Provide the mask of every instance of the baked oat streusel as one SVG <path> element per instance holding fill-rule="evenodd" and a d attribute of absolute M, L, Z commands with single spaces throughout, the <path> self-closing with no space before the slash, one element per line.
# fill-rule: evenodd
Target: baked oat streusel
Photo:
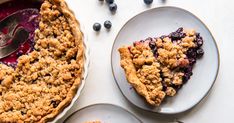
<path fill-rule="evenodd" d="M 15 122 L 19 123 L 24 122 L 32 123 L 37 122 L 46 122 L 51 120 L 71 102 L 82 79 L 84 59 L 84 54 L 83 37 L 79 28 L 79 24 L 72 13 L 67 6 L 64 0 L 45 0 L 42 5 L 40 11 L 40 18 L 39 27 L 35 32 L 35 44 L 34 49 L 30 54 L 19 57 L 17 66 L 16 66 L 15 70 L 11 67 L 1 64 L 0 65 L 0 122 Z"/>
<path fill-rule="evenodd" d="M 145 40 L 135 42 L 133 46 L 123 47 L 119 48 L 120 55 L 121 59 L 121 65 L 125 72 L 128 81 L 135 89 L 140 95 L 144 96 L 148 103 L 152 105 L 159 106 L 166 96 L 174 96 L 179 88 L 189 79 L 192 74 L 192 68 L 197 58 L 200 58 L 205 52 L 200 48 L 203 44 L 203 40 L 199 33 L 197 33 L 193 30 L 184 30 L 183 28 L 179 28 L 176 32 L 173 32 L 167 36 L 162 36 L 158 38 L 148 38 Z"/>

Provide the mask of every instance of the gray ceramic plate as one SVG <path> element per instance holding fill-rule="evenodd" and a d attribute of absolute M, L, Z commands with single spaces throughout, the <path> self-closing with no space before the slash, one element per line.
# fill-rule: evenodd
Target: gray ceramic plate
<path fill-rule="evenodd" d="M 112 50 L 112 54 L 111 59 L 113 74 L 116 81 L 120 89 L 125 97 L 132 103 L 136 106 L 142 109 L 150 111 L 155 112 L 166 114 L 173 114 L 183 112 L 193 107 L 201 101 L 207 94 L 213 85 L 216 79 L 218 73 L 219 67 L 219 55 L 217 46 L 215 41 L 211 33 L 202 21 L 195 16 L 191 13 L 185 10 L 179 8 L 173 7 L 161 7 L 152 9 L 139 14 L 128 21 L 122 28 L 116 38 Z M 139 96 L 127 81 L 123 70 L 120 66 L 120 57 L 118 52 L 118 48 L 124 45 L 131 45 L 135 41 L 149 37 L 154 37 L 164 35 L 176 30 L 178 27 L 192 28 L 201 33 L 201 35 L 204 39 L 204 47 L 205 54 L 202 59 L 198 60 L 193 70 L 193 75 L 189 81 L 180 89 L 176 96 L 169 98 L 159 107 L 153 107 L 149 106 L 141 96 Z"/>
<path fill-rule="evenodd" d="M 65 120 L 65 123 L 84 123 L 88 121 L 93 121 L 98 120 L 102 122 L 100 123 L 142 123 L 139 119 L 129 112 L 122 108 L 118 106 L 110 104 L 97 104 L 89 106 L 75 112 Z"/>

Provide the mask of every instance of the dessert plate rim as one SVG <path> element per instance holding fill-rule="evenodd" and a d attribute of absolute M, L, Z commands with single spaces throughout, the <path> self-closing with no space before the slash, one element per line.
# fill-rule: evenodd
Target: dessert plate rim
<path fill-rule="evenodd" d="M 125 112 L 126 113 L 127 113 L 132 116 L 137 120 L 140 122 L 138 123 L 143 123 L 138 117 L 126 109 L 118 105 L 109 103 L 95 103 L 97 104 L 92 104 L 79 109 L 75 111 L 64 120 L 64 123 L 65 123 L 73 116 L 77 113 L 81 111 L 92 107 L 101 106 L 109 106 L 117 108 Z"/>

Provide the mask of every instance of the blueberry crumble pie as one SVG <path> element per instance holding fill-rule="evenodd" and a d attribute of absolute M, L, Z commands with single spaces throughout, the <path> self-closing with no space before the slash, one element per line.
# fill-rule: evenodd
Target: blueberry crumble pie
<path fill-rule="evenodd" d="M 204 53 L 203 49 L 201 48 L 203 44 L 203 39 L 198 32 L 197 34 L 194 29 L 187 29 L 179 28 L 177 31 L 173 32 L 168 35 L 164 35 L 160 37 L 154 38 L 148 38 L 145 40 L 138 41 L 133 43 L 133 46 L 126 46 L 119 48 L 119 51 L 121 59 L 121 66 L 124 70 L 128 81 L 138 93 L 145 98 L 148 103 L 154 106 L 159 106 L 166 96 L 174 96 L 181 87 L 189 80 L 193 73 L 192 72 L 193 65 L 195 64 L 197 59 L 202 57 Z"/>
<path fill-rule="evenodd" d="M 8 62 L 9 60 L 4 59 L 0 65 L 0 122 L 3 123 L 24 122 L 28 123 L 41 122 L 45 122 L 53 120 L 72 100 L 83 78 L 84 55 L 83 36 L 82 32 L 80 31 L 79 24 L 74 15 L 70 10 L 64 0 L 44 0 L 40 5 L 39 13 L 34 13 L 38 21 L 33 21 L 32 29 L 36 30 L 29 32 L 33 38 L 30 37 L 26 43 L 28 45 L 26 51 L 23 47 L 20 56 L 17 56 L 17 61 L 14 61 L 16 53 L 12 56 L 13 62 Z M 15 7 L 23 6 L 23 7 L 27 6 L 27 0 L 24 0 Z M 14 66 L 9 64 L 17 62 Z M 32 48 L 30 43 L 34 42 Z M 5 65 L 4 61 L 10 63 Z M 14 7 L 12 11 L 17 11 Z M 32 9 L 32 6 L 27 7 Z M 22 16 L 26 16 L 24 13 Z M 28 28 L 28 25 L 24 26 Z"/>

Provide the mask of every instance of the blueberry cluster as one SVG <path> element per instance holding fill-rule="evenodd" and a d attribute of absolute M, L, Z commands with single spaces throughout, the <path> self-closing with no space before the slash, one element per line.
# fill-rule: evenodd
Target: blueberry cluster
<path fill-rule="evenodd" d="M 183 81 L 186 82 L 188 81 L 193 74 L 192 72 L 193 66 L 196 62 L 197 59 L 201 58 L 204 54 L 204 50 L 201 48 L 203 44 L 203 39 L 200 35 L 200 33 L 196 33 L 196 37 L 194 41 L 194 42 L 196 46 L 193 48 L 188 49 L 186 55 L 189 61 L 189 65 L 188 65 L 184 67 L 180 68 L 184 73 Z M 174 32 L 173 32 L 168 35 L 164 35 L 159 38 L 164 39 L 166 37 L 167 37 L 171 38 L 172 42 L 176 42 L 179 41 L 187 35 L 183 32 L 183 28 L 182 27 L 180 28 Z M 157 57 L 157 48 L 154 39 L 150 38 L 146 39 L 149 40 L 149 46 L 154 54 L 155 57 Z M 173 87 L 178 89 L 180 87 Z"/>
<path fill-rule="evenodd" d="M 115 0 L 105 0 L 105 1 L 108 5 L 109 6 L 109 10 L 114 13 L 115 13 L 117 9 L 117 4 L 113 1 Z M 96 31 L 100 31 L 102 26 L 100 23 L 94 23 L 93 26 L 93 30 Z M 109 30 L 111 29 L 112 25 L 111 21 L 107 20 L 104 22 L 104 27 Z M 100 0 L 98 1 L 104 2 L 104 0 Z"/>
<path fill-rule="evenodd" d="M 184 82 L 188 81 L 193 74 L 192 72 L 193 66 L 196 62 L 197 59 L 202 57 L 204 54 L 204 52 L 202 48 L 201 47 L 203 44 L 203 39 L 200 35 L 200 33 L 196 33 L 196 40 L 195 38 L 194 42 L 196 46 L 193 48 L 188 49 L 187 53 L 186 54 L 187 57 L 189 61 L 189 65 L 183 68 L 181 68 L 184 72 L 185 75 L 184 76 L 183 80 Z M 177 41 L 185 37 L 187 35 L 183 32 L 183 28 L 180 28 L 176 31 L 171 33 L 169 36 L 172 40 L 173 41 Z"/>
<path fill-rule="evenodd" d="M 193 73 L 192 72 L 193 65 L 195 64 L 197 59 L 201 58 L 204 54 L 204 50 L 200 47 L 203 45 L 203 39 L 198 32 L 196 35 L 196 40 L 195 38 L 194 42 L 196 46 L 197 47 L 191 48 L 189 49 L 186 54 L 189 60 L 189 64 L 190 62 L 189 67 L 188 65 L 185 69 L 184 67 L 184 74 L 185 72 L 184 79 L 185 82 L 189 80 Z"/>
<path fill-rule="evenodd" d="M 111 30 L 112 25 L 111 21 L 107 20 L 104 22 L 104 27 L 109 30 L 110 28 Z M 94 31 L 100 31 L 102 26 L 101 25 L 100 23 L 94 23 L 93 28 Z"/>

